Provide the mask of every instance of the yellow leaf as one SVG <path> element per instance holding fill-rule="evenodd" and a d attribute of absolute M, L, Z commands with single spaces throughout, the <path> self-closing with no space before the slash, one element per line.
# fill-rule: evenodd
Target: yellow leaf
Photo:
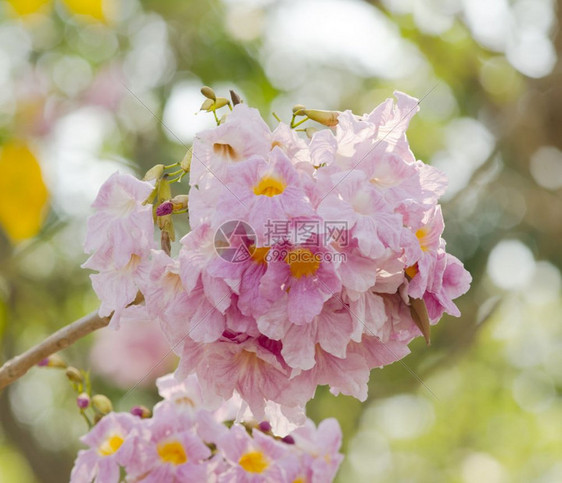
<path fill-rule="evenodd" d="M 104 22 L 106 19 L 104 4 L 108 0 L 62 0 L 68 10 L 74 14 L 88 16 L 100 21 Z"/>
<path fill-rule="evenodd" d="M 51 3 L 51 0 L 7 0 L 7 3 L 11 5 L 11 6 L 17 15 L 23 16 L 39 12 L 44 9 L 47 4 Z"/>
<path fill-rule="evenodd" d="M 40 167 L 37 160 L 26 144 L 19 142 L 10 142 L 1 147 L 0 155 L 0 224 L 12 240 L 17 242 L 34 236 L 38 233 L 44 218 L 48 192 L 44 183 Z"/>

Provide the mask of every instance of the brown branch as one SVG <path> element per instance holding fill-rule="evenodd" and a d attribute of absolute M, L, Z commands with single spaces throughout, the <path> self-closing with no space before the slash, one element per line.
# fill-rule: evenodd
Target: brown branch
<path fill-rule="evenodd" d="M 100 318 L 96 311 L 85 316 L 60 329 L 35 346 L 29 349 L 25 352 L 7 361 L 0 369 L 0 390 L 7 386 L 22 376 L 31 368 L 47 357 L 71 345 L 81 338 L 96 330 L 109 325 L 110 317 Z"/>

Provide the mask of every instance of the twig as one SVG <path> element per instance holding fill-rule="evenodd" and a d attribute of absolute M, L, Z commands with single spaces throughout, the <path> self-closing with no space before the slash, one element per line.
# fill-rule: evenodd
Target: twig
<path fill-rule="evenodd" d="M 7 386 L 22 376 L 31 368 L 50 355 L 63 349 L 71 345 L 81 338 L 96 330 L 109 325 L 110 317 L 100 318 L 96 311 L 85 316 L 60 329 L 38 344 L 29 349 L 25 352 L 7 361 L 0 369 L 0 390 Z"/>

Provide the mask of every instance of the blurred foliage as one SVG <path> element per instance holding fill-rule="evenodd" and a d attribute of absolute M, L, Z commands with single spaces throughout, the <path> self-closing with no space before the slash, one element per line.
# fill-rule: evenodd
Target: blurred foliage
<path fill-rule="evenodd" d="M 373 372 L 367 404 L 320 389 L 308 409 L 315 420 L 335 415 L 343 426 L 346 456 L 339 481 L 446 482 L 562 481 L 562 336 L 560 310 L 562 171 L 562 85 L 560 5 L 551 0 L 463 0 L 324 0 L 275 1 L 115 0 L 2 0 L 0 10 L 0 361 L 16 355 L 59 327 L 96 308 L 87 273 L 78 267 L 85 259 L 81 249 L 88 207 L 103 180 L 116 169 L 141 174 L 154 164 L 180 161 L 196 132 L 214 123 L 207 114 L 194 115 L 202 101 L 197 89 L 207 83 L 223 96 L 232 87 L 273 125 L 272 110 L 288 121 L 292 104 L 367 112 L 398 88 L 422 99 L 408 134 L 415 156 L 446 171 L 452 180 L 444 204 L 448 249 L 462 260 L 474 276 L 473 289 L 459 301 L 462 319 L 444 318 L 433 331 L 432 346 L 414 340 L 411 355 L 395 365 Z M 36 368 L 0 396 L 0 482 L 65 481 L 85 428 L 62 372 Z M 150 406 L 157 397 L 151 387 L 124 387 L 93 371 L 93 385 L 123 411 L 138 403 Z M 89 369 L 93 336 L 62 353 L 76 367 Z"/>

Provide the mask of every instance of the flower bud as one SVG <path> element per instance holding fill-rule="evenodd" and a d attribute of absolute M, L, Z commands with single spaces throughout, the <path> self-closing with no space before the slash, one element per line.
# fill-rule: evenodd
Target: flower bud
<path fill-rule="evenodd" d="M 295 104 L 297 105 L 293 106 L 292 111 L 295 116 L 301 116 L 305 115 L 303 111 L 307 108 L 304 105 L 300 104 Z"/>
<path fill-rule="evenodd" d="M 170 214 L 162 216 L 158 216 L 157 220 L 157 224 L 162 233 L 162 234 L 167 233 L 167 236 L 170 241 L 175 241 L 175 232 L 172 218 Z"/>
<path fill-rule="evenodd" d="M 267 421 L 263 421 L 258 424 L 258 429 L 263 432 L 266 433 L 271 432 L 272 428 L 270 423 Z"/>
<path fill-rule="evenodd" d="M 294 439 L 291 435 L 287 435 L 281 439 L 281 441 L 287 444 L 291 444 L 291 445 L 295 444 L 295 440 Z"/>
<path fill-rule="evenodd" d="M 217 97 L 219 98 L 216 98 L 214 109 L 218 109 L 230 104 L 230 102 L 227 98 L 221 97 Z"/>
<path fill-rule="evenodd" d="M 416 325 L 420 330 L 425 340 L 427 345 L 430 345 L 430 323 L 427 308 L 423 299 L 409 298 L 410 306 L 410 313 L 412 318 Z"/>
<path fill-rule="evenodd" d="M 156 185 L 152 191 L 149 195 L 143 202 L 142 204 L 144 205 L 151 204 L 154 200 L 156 197 L 158 191 L 158 187 L 159 181 L 156 181 Z"/>
<path fill-rule="evenodd" d="M 165 230 L 164 229 L 161 233 L 161 238 L 160 242 L 161 248 L 169 257 L 171 253 L 171 241 L 169 232 Z"/>
<path fill-rule="evenodd" d="M 181 169 L 186 172 L 190 171 L 191 162 L 192 158 L 192 151 L 188 150 L 186 154 L 182 160 L 180 164 Z"/>
<path fill-rule="evenodd" d="M 203 86 L 201 89 L 201 93 L 208 99 L 214 101 L 216 100 L 216 96 L 214 90 L 211 88 L 207 86 Z"/>
<path fill-rule="evenodd" d="M 177 195 L 170 200 L 172 202 L 173 206 L 173 212 L 176 213 L 187 209 L 188 205 L 188 195 Z"/>
<path fill-rule="evenodd" d="M 41 367 L 62 368 L 66 368 L 67 366 L 66 362 L 57 354 L 53 354 L 41 360 L 37 365 Z"/>
<path fill-rule="evenodd" d="M 201 111 L 205 111 L 209 112 L 211 111 L 214 104 L 214 100 L 209 99 L 205 99 L 200 108 Z"/>
<path fill-rule="evenodd" d="M 332 127 L 338 124 L 338 119 L 339 113 L 335 111 L 316 110 L 308 109 L 304 109 L 302 112 L 310 119 L 329 127 Z"/>
<path fill-rule="evenodd" d="M 158 196 L 157 198 L 160 203 L 164 201 L 168 200 L 172 197 L 171 194 L 171 189 L 170 182 L 168 179 L 168 175 L 167 175 L 162 178 L 158 184 Z"/>
<path fill-rule="evenodd" d="M 157 164 L 147 171 L 145 175 L 144 176 L 143 180 L 148 181 L 161 178 L 164 172 L 165 168 L 163 164 Z"/>
<path fill-rule="evenodd" d="M 79 370 L 73 367 L 68 367 L 66 370 L 66 375 L 68 379 L 72 382 L 77 383 L 82 383 L 83 379 L 82 375 Z"/>
<path fill-rule="evenodd" d="M 305 130 L 305 132 L 308 138 L 310 139 L 314 136 L 313 135 L 319 130 L 313 127 L 307 127 Z"/>
<path fill-rule="evenodd" d="M 173 203 L 170 201 L 165 201 L 158 206 L 156 210 L 156 215 L 159 217 L 168 215 L 172 213 L 173 211 Z"/>
<path fill-rule="evenodd" d="M 132 415 L 140 417 L 142 419 L 150 418 L 152 414 L 152 413 L 149 409 L 144 406 L 140 405 L 141 406 L 135 406 L 129 411 Z"/>
<path fill-rule="evenodd" d="M 78 395 L 76 400 L 77 404 L 80 409 L 85 409 L 89 407 L 90 403 L 90 398 L 88 394 L 83 392 L 84 393 L 82 393 Z"/>
<path fill-rule="evenodd" d="M 103 415 L 110 413 L 113 409 L 111 401 L 104 395 L 100 394 L 97 394 L 92 397 L 91 401 L 92 405 L 96 411 Z"/>

